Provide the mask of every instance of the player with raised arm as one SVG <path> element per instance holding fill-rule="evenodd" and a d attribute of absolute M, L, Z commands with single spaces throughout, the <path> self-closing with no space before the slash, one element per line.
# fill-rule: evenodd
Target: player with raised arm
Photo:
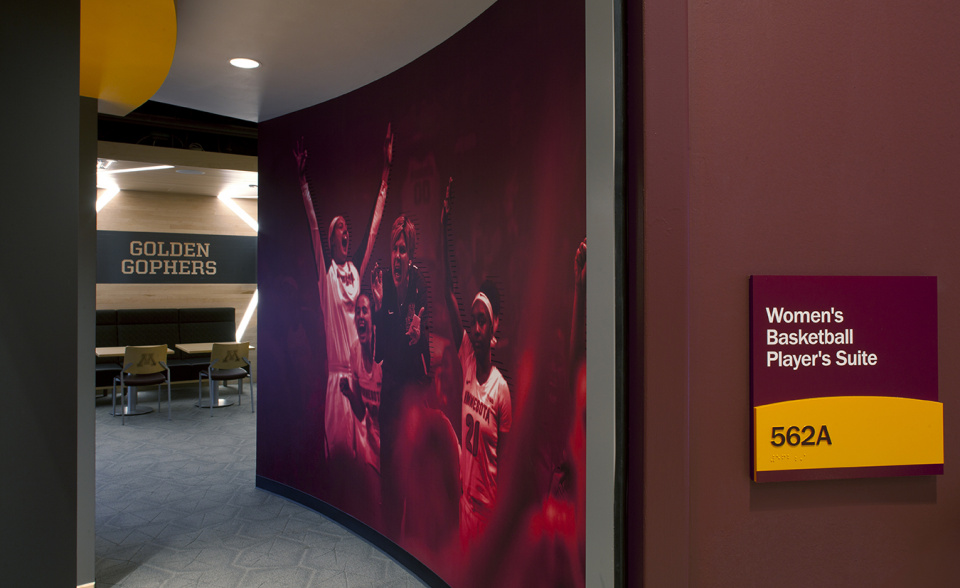
<path fill-rule="evenodd" d="M 512 423 L 511 399 L 507 383 L 492 362 L 492 351 L 499 320 L 500 301 L 499 292 L 494 283 L 486 279 L 472 301 L 469 312 L 470 322 L 469 331 L 465 331 L 460 321 L 459 303 L 454 292 L 448 237 L 451 207 L 451 179 L 444 199 L 441 216 L 441 250 L 447 275 L 445 281 L 445 298 L 449 314 L 453 342 L 458 345 L 463 381 L 461 396 L 461 479 L 460 524 L 461 541 L 465 547 L 483 532 L 490 519 L 497 500 L 498 468 Z"/>
<path fill-rule="evenodd" d="M 379 192 L 361 245 L 352 257 L 349 252 L 350 236 L 346 220 L 341 216 L 334 217 L 329 226 L 327 240 L 332 259 L 328 262 L 323 253 L 323 245 L 312 197 L 306 176 L 308 152 L 301 138 L 294 150 L 303 202 L 311 233 L 311 240 L 318 277 L 318 287 L 325 334 L 328 373 L 325 402 L 324 446 L 326 458 L 357 459 L 357 418 L 353 409 L 362 407 L 355 397 L 351 407 L 350 386 L 341 386 L 342 379 L 351 377 L 350 358 L 351 348 L 358 338 L 354 317 L 356 302 L 360 292 L 360 283 L 371 255 L 385 205 L 392 156 L 394 135 L 388 124 L 384 148 L 384 164 Z M 353 260 L 359 256 L 359 271 Z"/>

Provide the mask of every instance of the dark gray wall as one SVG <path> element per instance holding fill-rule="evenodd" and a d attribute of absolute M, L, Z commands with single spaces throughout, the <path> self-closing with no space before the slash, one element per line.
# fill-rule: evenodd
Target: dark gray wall
<path fill-rule="evenodd" d="M 3 538 L 0 560 L 5 586 L 76 586 L 77 530 L 77 477 L 78 211 L 79 137 L 79 0 L 39 0 L 6 4 L 0 28 L 4 58 L 0 63 L 2 128 L 0 135 L 0 173 L 2 177 L 0 227 L 4 248 L 0 260 L 0 371 L 4 383 L 0 411 L 0 473 L 0 517 Z"/>
<path fill-rule="evenodd" d="M 77 386 L 77 468 L 77 586 L 93 582 L 95 578 L 94 561 L 96 476 L 95 463 L 95 404 L 93 400 L 95 381 L 95 370 L 93 361 L 86 361 L 95 345 L 96 267 L 96 170 L 98 127 L 97 99 L 80 98 L 80 150 L 77 263 L 78 267 L 78 332 L 77 351 L 78 363 Z"/>

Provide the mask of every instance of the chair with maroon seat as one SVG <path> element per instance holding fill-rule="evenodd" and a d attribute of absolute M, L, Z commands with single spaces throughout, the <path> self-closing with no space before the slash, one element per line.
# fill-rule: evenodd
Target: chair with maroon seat
<path fill-rule="evenodd" d="M 222 381 L 238 380 L 238 405 L 242 403 L 241 398 L 243 390 L 243 378 L 251 378 L 251 411 L 254 411 L 252 370 L 249 360 L 249 342 L 238 342 L 236 343 L 213 343 L 210 364 L 199 373 L 198 397 L 198 407 L 202 402 L 202 383 L 204 378 L 208 379 L 210 390 L 210 400 L 211 416 L 213 416 L 213 409 L 217 404 L 217 382 Z"/>
<path fill-rule="evenodd" d="M 166 361 L 168 348 L 165 344 L 145 346 L 129 346 L 125 347 L 123 366 L 119 375 L 114 378 L 113 385 L 113 413 L 116 417 L 116 390 L 118 383 L 121 388 L 121 410 L 122 424 L 125 424 L 126 405 L 130 404 L 130 394 L 136 394 L 136 387 L 148 385 L 158 385 L 158 412 L 160 409 L 162 384 L 166 383 L 168 399 L 168 421 L 171 417 L 171 400 L 170 373 Z M 124 401 L 124 389 L 128 398 Z"/>

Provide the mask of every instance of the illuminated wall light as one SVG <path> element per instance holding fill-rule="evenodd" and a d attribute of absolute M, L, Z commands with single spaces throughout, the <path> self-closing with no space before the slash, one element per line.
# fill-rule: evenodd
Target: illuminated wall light
<path fill-rule="evenodd" d="M 96 204 L 96 212 L 99 213 L 106 205 L 110 201 L 119 193 L 120 189 L 116 184 L 108 184 L 102 188 L 105 190 L 98 198 Z"/>
<path fill-rule="evenodd" d="M 229 190 L 225 190 L 218 195 L 218 199 L 239 217 L 247 223 L 254 231 L 259 232 L 258 223 L 236 204 L 229 194 Z M 254 293 L 242 319 L 236 334 L 236 341 L 240 342 L 256 308 L 258 303 L 258 288 Z"/>
<path fill-rule="evenodd" d="M 242 319 L 236 334 L 236 341 L 241 342 L 246 329 L 258 304 L 258 288 L 254 293 Z"/>
<path fill-rule="evenodd" d="M 218 199 L 239 217 L 247 223 L 254 231 L 259 232 L 258 222 L 254 219 L 235 203 L 233 199 L 229 195 L 226 190 L 218 195 Z"/>

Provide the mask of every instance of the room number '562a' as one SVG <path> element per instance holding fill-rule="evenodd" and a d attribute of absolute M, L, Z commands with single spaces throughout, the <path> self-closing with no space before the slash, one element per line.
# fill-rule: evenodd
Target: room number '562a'
<path fill-rule="evenodd" d="M 808 425 L 803 427 L 795 426 L 785 427 L 781 426 L 777 427 L 772 427 L 772 436 L 771 445 L 778 447 L 785 445 L 794 446 L 818 446 L 824 442 L 828 445 L 832 445 L 832 441 L 826 425 L 822 425 L 819 430 L 819 434 L 814 426 Z"/>

